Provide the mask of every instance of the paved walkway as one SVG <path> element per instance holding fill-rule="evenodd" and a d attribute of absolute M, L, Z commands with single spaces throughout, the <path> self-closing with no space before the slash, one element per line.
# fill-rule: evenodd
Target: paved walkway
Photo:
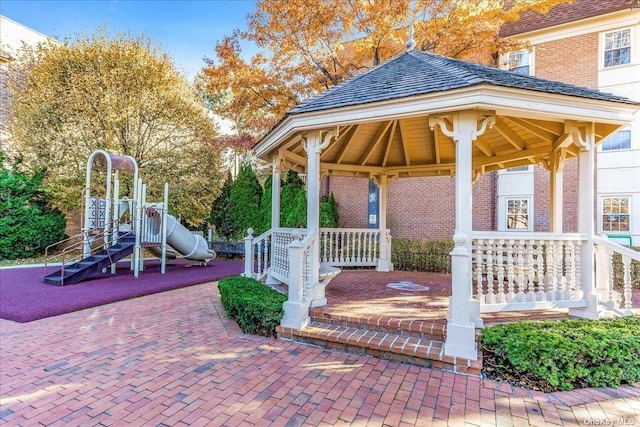
<path fill-rule="evenodd" d="M 594 389 L 548 394 L 532 392 L 501 383 L 270 339 L 243 335 L 233 322 L 225 318 L 215 284 L 204 284 L 23 324 L 0 320 L 0 425 L 12 426 L 61 425 L 150 426 L 327 425 L 450 426 L 595 425 L 640 425 L 640 387 L 625 386 L 618 389 Z"/>

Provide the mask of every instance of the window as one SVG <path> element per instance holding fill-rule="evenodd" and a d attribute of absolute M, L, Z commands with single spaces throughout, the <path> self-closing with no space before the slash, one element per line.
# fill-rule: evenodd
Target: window
<path fill-rule="evenodd" d="M 506 169 L 501 172 L 505 173 L 509 173 L 524 172 L 530 172 L 531 168 L 531 166 L 527 165 L 523 165 L 525 166 L 521 166 L 511 167 Z"/>
<path fill-rule="evenodd" d="M 628 197 L 609 197 L 607 198 L 603 198 L 602 223 L 602 228 L 604 232 L 626 232 L 630 231 L 630 220 L 629 209 L 630 201 Z"/>
<path fill-rule="evenodd" d="M 602 144 L 602 150 L 605 151 L 629 149 L 631 148 L 631 131 L 627 129 L 619 131 L 613 135 L 604 140 Z"/>
<path fill-rule="evenodd" d="M 529 230 L 529 216 L 530 212 L 529 205 L 529 199 L 506 199 L 507 206 L 506 225 L 507 230 Z"/>
<path fill-rule="evenodd" d="M 608 33 L 605 33 L 604 40 L 604 67 L 609 67 L 626 64 L 630 64 L 631 42 L 631 29 L 626 29 L 624 30 L 616 31 Z"/>
<path fill-rule="evenodd" d="M 508 68 L 509 70 L 519 74 L 530 75 L 530 56 L 528 50 L 521 50 L 523 51 L 509 53 L 508 58 Z"/>

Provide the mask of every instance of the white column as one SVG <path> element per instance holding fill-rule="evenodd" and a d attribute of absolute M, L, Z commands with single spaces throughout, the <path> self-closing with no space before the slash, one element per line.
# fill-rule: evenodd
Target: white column
<path fill-rule="evenodd" d="M 307 180 L 306 184 L 307 196 L 307 234 L 319 233 L 319 223 L 320 211 L 319 206 L 320 184 L 320 165 L 321 135 L 319 131 L 308 132 L 305 144 L 305 148 L 307 155 Z M 312 306 L 326 304 L 326 300 L 323 289 L 321 295 L 317 295 L 315 290 L 319 285 L 319 239 L 315 239 L 309 249 L 309 262 L 310 282 L 313 289 L 314 287 L 314 299 L 319 301 L 312 302 Z"/>
<path fill-rule="evenodd" d="M 380 239 L 380 251 L 377 268 L 377 271 L 387 272 L 393 269 L 391 262 L 391 237 L 387 229 L 387 196 L 388 178 L 386 174 L 380 175 L 379 184 L 379 215 Z"/>
<path fill-rule="evenodd" d="M 278 228 L 280 225 L 280 208 L 281 192 L 280 194 L 281 186 L 280 164 L 280 160 L 277 156 L 273 161 L 272 172 L 272 208 L 271 213 L 272 217 L 271 222 L 271 228 Z"/>
<path fill-rule="evenodd" d="M 482 119 L 480 129 L 478 129 L 478 117 L 476 111 L 463 111 L 453 114 L 453 129 L 449 130 L 447 120 L 437 117 L 430 117 L 430 126 L 439 125 L 443 133 L 453 139 L 456 146 L 456 156 L 455 213 L 456 225 L 454 238 L 455 248 L 451 253 L 452 259 L 452 292 L 448 317 L 447 334 L 445 342 L 445 355 L 473 360 L 477 360 L 477 349 L 475 339 L 475 327 L 482 327 L 479 301 L 472 299 L 471 261 L 472 231 L 472 187 L 473 181 L 472 158 L 472 145 L 474 140 L 485 131 L 487 126 L 492 126 L 495 121 L 495 115 L 487 115 Z"/>
<path fill-rule="evenodd" d="M 580 257 L 580 281 L 579 285 L 583 295 L 587 300 L 588 304 L 587 308 L 569 309 L 569 315 L 579 317 L 594 319 L 599 318 L 599 298 L 595 291 L 594 272 L 594 257 L 593 238 L 595 230 L 595 132 L 594 123 L 588 123 L 583 139 L 581 133 L 576 133 L 576 138 L 582 146 L 578 155 L 578 230 L 586 239 L 581 246 Z"/>
<path fill-rule="evenodd" d="M 549 170 L 550 176 L 550 231 L 554 233 L 563 233 L 563 173 L 566 149 L 562 148 L 552 154 Z"/>

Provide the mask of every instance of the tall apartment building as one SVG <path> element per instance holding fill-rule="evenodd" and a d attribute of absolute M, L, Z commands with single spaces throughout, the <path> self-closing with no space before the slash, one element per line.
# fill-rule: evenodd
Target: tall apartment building
<path fill-rule="evenodd" d="M 502 37 L 516 37 L 529 43 L 529 49 L 501 56 L 499 65 L 512 71 L 597 89 L 640 101 L 640 8 L 633 8 L 636 0 L 575 0 L 573 4 L 556 6 L 546 15 L 531 13 L 523 14 L 519 21 L 506 25 L 501 32 Z M 549 183 L 550 173 L 539 164 L 482 174 L 473 185 L 473 226 L 475 230 L 525 231 L 551 231 Z M 640 116 L 633 124 L 610 137 L 599 146 L 597 156 L 597 231 L 621 243 L 640 246 Z M 412 237 L 449 238 L 454 234 L 453 204 L 454 177 L 429 177 L 396 179 L 391 181 L 387 193 L 387 224 L 393 237 Z M 325 191 L 333 191 L 339 204 L 342 227 L 362 227 L 376 222 L 368 201 L 376 198 L 375 191 L 370 191 L 367 179 L 330 177 L 325 179 Z M 577 231 L 577 161 L 567 158 L 564 169 L 564 211 L 561 232 Z M 406 194 L 416 194 L 412 200 Z"/>
<path fill-rule="evenodd" d="M 523 14 L 518 21 L 504 26 L 501 32 L 502 37 L 513 37 L 527 41 L 530 45 L 529 49 L 502 56 L 500 65 L 514 71 L 597 89 L 605 92 L 640 100 L 640 5 L 634 0 L 576 0 L 572 5 L 558 5 L 547 15 L 532 13 Z M 621 130 L 607 139 L 599 146 L 597 154 L 597 186 L 596 190 L 597 222 L 597 231 L 620 243 L 640 246 L 640 116 L 630 126 Z M 523 178 L 530 174 L 537 175 L 538 171 L 520 172 L 520 177 L 509 173 L 500 175 L 497 197 L 504 205 L 504 200 L 519 200 L 511 198 L 514 188 L 530 197 L 533 208 L 543 202 L 536 200 L 535 189 L 526 186 L 531 184 L 531 179 L 525 182 Z"/>

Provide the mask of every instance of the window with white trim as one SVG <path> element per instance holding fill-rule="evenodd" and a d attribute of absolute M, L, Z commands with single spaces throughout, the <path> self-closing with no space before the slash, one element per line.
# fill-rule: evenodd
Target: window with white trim
<path fill-rule="evenodd" d="M 519 74 L 530 75 L 530 55 L 528 50 L 524 50 L 517 52 L 510 52 L 508 55 L 508 68 L 509 70 Z"/>
<path fill-rule="evenodd" d="M 606 139 L 602 143 L 602 151 L 609 151 L 627 149 L 631 149 L 631 133 L 630 129 L 624 129 L 612 135 Z"/>
<path fill-rule="evenodd" d="M 506 198 L 506 229 L 512 231 L 526 231 L 530 230 L 530 198 Z"/>
<path fill-rule="evenodd" d="M 626 29 L 605 33 L 604 38 L 604 67 L 610 67 L 619 65 L 630 64 L 631 46 L 631 29 Z"/>
<path fill-rule="evenodd" d="M 602 232 L 626 232 L 630 231 L 630 210 L 629 212 L 630 201 L 630 197 L 606 197 L 602 199 Z"/>

